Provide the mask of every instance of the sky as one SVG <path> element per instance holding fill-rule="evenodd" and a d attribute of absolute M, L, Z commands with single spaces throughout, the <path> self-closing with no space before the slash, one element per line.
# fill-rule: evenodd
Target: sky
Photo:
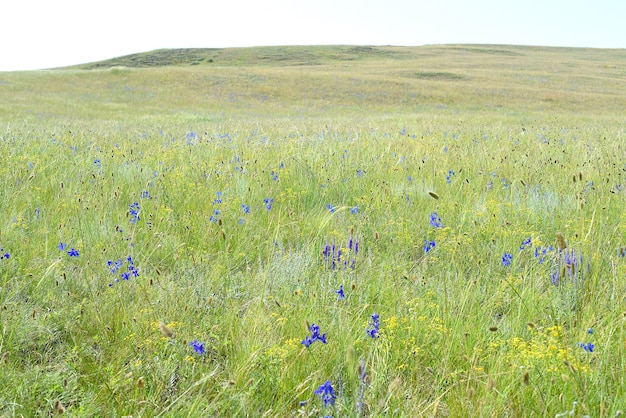
<path fill-rule="evenodd" d="M 97 61 L 134 53 L 166 48 L 218 48 L 275 45 L 390 45 L 413 46 L 440 44 L 503 44 L 603 48 L 626 48 L 626 0 L 313 0 L 177 0 L 173 1 L 143 0 L 6 0 L 0 7 L 0 71 L 15 71 L 51 68 Z"/>

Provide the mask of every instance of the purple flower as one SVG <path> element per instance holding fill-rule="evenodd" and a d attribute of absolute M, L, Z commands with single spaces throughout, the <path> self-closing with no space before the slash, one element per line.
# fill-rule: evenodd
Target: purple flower
<path fill-rule="evenodd" d="M 432 241 L 425 240 L 424 243 L 423 249 L 424 253 L 428 253 L 429 252 L 433 249 L 435 248 L 436 244 L 434 240 Z"/>
<path fill-rule="evenodd" d="M 330 204 L 327 204 L 326 207 L 329 211 L 330 213 L 334 213 L 336 211 L 335 207 Z"/>
<path fill-rule="evenodd" d="M 60 242 L 58 246 L 57 247 L 60 251 L 64 251 L 66 249 L 67 245 L 68 244 L 65 244 L 61 242 Z"/>
<path fill-rule="evenodd" d="M 444 226 L 441 219 L 437 213 L 438 212 L 432 212 L 430 216 L 430 224 L 432 227 L 439 228 L 443 228 Z"/>
<path fill-rule="evenodd" d="M 326 338 L 326 334 L 321 334 L 320 336 L 320 329 L 318 325 L 314 324 L 313 324 L 308 328 L 311 332 L 311 336 L 306 336 L 304 340 L 300 343 L 307 347 L 307 348 L 316 341 L 319 341 L 323 343 L 323 344 L 327 344 Z"/>
<path fill-rule="evenodd" d="M 504 267 L 508 267 L 511 265 L 513 258 L 512 254 L 505 252 L 502 257 L 502 264 Z"/>
<path fill-rule="evenodd" d="M 342 300 L 346 297 L 345 296 L 343 288 L 343 284 L 342 286 L 341 284 L 339 290 L 337 290 L 334 292 L 338 294 L 338 300 Z"/>
<path fill-rule="evenodd" d="M 189 343 L 189 344 L 194 350 L 198 355 L 203 355 L 205 352 L 204 343 L 195 340 Z"/>
<path fill-rule="evenodd" d="M 274 203 L 274 198 L 265 198 L 264 201 L 266 208 L 268 211 L 272 209 L 273 201 Z"/>
<path fill-rule="evenodd" d="M 521 244 L 520 248 L 518 249 L 521 251 L 525 249 L 527 247 L 532 247 L 532 237 L 528 237 L 528 238 L 524 240 Z"/>
<path fill-rule="evenodd" d="M 590 353 L 594 351 L 595 347 L 596 346 L 592 343 L 577 343 L 577 346 Z"/>
<path fill-rule="evenodd" d="M 359 210 L 359 207 L 357 206 L 355 206 L 351 208 L 350 209 L 351 214 L 358 214 Z"/>
<path fill-rule="evenodd" d="M 8 252 L 4 252 L 0 257 L 0 259 L 9 259 L 10 257 L 10 253 Z M 0 248 L 0 253 L 4 251 L 4 248 Z"/>
<path fill-rule="evenodd" d="M 328 380 L 321 385 L 320 385 L 318 389 L 314 391 L 314 394 L 319 396 L 324 403 L 324 407 L 328 407 L 330 405 L 334 405 L 336 397 L 335 393 L 330 380 Z"/>
<path fill-rule="evenodd" d="M 79 251 L 73 248 L 72 248 L 66 253 L 71 257 L 79 257 Z"/>
<path fill-rule="evenodd" d="M 376 312 L 371 315 L 370 327 L 366 331 L 368 335 L 372 338 L 378 338 L 379 336 L 379 331 L 380 325 L 379 316 Z"/>

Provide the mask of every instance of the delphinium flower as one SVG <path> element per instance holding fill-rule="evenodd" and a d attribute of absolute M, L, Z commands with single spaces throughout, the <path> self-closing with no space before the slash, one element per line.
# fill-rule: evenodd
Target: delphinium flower
<path fill-rule="evenodd" d="M 217 191 L 219 192 L 216 192 L 216 198 L 213 200 L 212 205 L 221 204 L 222 202 L 222 197 L 223 193 L 221 191 Z"/>
<path fill-rule="evenodd" d="M 247 205 L 246 204 L 242 204 L 241 207 L 244 213 L 245 214 L 249 214 L 250 212 L 250 207 Z"/>
<path fill-rule="evenodd" d="M 114 261 L 110 260 L 106 263 L 110 273 L 119 277 L 113 282 L 117 284 L 120 280 L 128 281 L 131 277 L 135 277 L 135 278 L 140 276 L 139 271 L 134 262 L 133 258 L 129 255 L 125 260 L 119 259 Z M 121 271 L 121 270 L 125 263 L 127 267 L 125 271 Z M 109 283 L 109 287 L 113 287 L 113 283 Z"/>
<path fill-rule="evenodd" d="M 272 209 L 273 201 L 274 203 L 274 198 L 265 198 L 264 200 L 265 206 L 268 212 L 269 211 Z"/>
<path fill-rule="evenodd" d="M 134 224 L 139 220 L 140 220 L 139 211 L 140 213 L 140 207 L 138 203 L 139 202 L 133 202 L 129 207 L 130 218 L 130 222 Z"/>
<path fill-rule="evenodd" d="M 351 214 L 358 214 L 359 210 L 359 207 L 357 206 L 355 206 L 351 208 L 350 209 Z"/>
<path fill-rule="evenodd" d="M 330 213 L 334 213 L 336 210 L 334 206 L 330 204 L 326 204 L 326 207 Z"/>
<path fill-rule="evenodd" d="M 338 300 L 342 300 L 345 299 L 345 294 L 343 289 L 343 285 L 340 285 L 340 286 L 339 290 L 336 290 L 335 293 L 337 293 L 338 297 Z"/>
<path fill-rule="evenodd" d="M 456 173 L 452 170 L 449 170 L 446 176 L 446 181 L 449 185 L 452 181 L 452 177 L 455 176 Z"/>
<path fill-rule="evenodd" d="M 366 172 L 360 169 L 359 168 L 356 172 L 357 177 L 360 177 L 364 175 L 365 173 Z"/>
<path fill-rule="evenodd" d="M 0 253 L 3 253 L 0 255 L 0 259 L 9 259 L 10 257 L 10 253 L 7 251 L 5 252 L 4 248 L 0 248 Z"/>
<path fill-rule="evenodd" d="M 193 351 L 199 355 L 201 355 L 205 354 L 205 352 L 204 343 L 195 340 L 189 343 L 189 345 L 195 350 Z"/>
<path fill-rule="evenodd" d="M 94 165 L 99 168 L 103 167 L 102 166 L 101 160 L 99 159 L 94 159 Z"/>
<path fill-rule="evenodd" d="M 583 343 L 579 342 L 578 344 L 577 342 L 577 346 L 590 353 L 594 351 L 595 347 L 596 346 L 592 343 Z"/>
<path fill-rule="evenodd" d="M 548 252 L 552 252 L 554 249 L 551 245 L 547 247 L 536 247 L 534 251 L 534 256 L 537 260 L 539 264 L 543 264 L 545 261 Z"/>
<path fill-rule="evenodd" d="M 322 253 L 325 265 L 329 268 L 333 270 L 342 265 L 344 269 L 348 267 L 354 270 L 356 265 L 356 258 L 359 252 L 359 242 L 357 238 L 350 237 L 346 246 L 343 250 L 348 250 L 348 256 L 345 256 L 341 247 L 336 245 L 334 239 L 330 245 L 327 239 Z"/>
<path fill-rule="evenodd" d="M 271 171 L 270 175 L 272 180 L 275 181 L 279 180 L 278 179 L 278 173 L 274 171 Z"/>
<path fill-rule="evenodd" d="M 315 324 L 311 324 L 309 328 L 311 335 L 307 335 L 301 343 L 307 348 L 316 341 L 320 341 L 324 344 L 327 344 L 326 338 L 326 334 L 320 334 L 320 330 L 319 326 Z"/>
<path fill-rule="evenodd" d="M 66 251 L 68 245 L 62 242 L 61 241 L 57 247 L 60 251 L 66 252 L 69 257 L 79 257 L 79 251 L 74 248 L 73 247 Z"/>
<path fill-rule="evenodd" d="M 622 247 L 618 249 L 618 256 L 622 258 L 625 258 L 626 256 L 626 247 Z"/>
<path fill-rule="evenodd" d="M 508 267 L 511 265 L 513 258 L 512 254 L 505 252 L 502 257 L 502 264 L 504 267 Z"/>
<path fill-rule="evenodd" d="M 522 242 L 519 249 L 521 251 L 528 247 L 532 247 L 532 237 L 529 237 L 523 241 Z"/>
<path fill-rule="evenodd" d="M 380 323 L 379 316 L 376 312 L 371 315 L 371 320 L 369 326 L 367 330 L 367 335 L 371 337 L 372 338 L 378 338 L 379 336 Z"/>
<path fill-rule="evenodd" d="M 149 199 L 151 198 L 150 194 L 148 190 L 141 191 L 140 198 L 145 199 Z"/>
<path fill-rule="evenodd" d="M 324 407 L 332 406 L 335 402 L 336 396 L 330 380 L 328 380 L 321 385 L 320 385 L 318 389 L 314 391 L 314 394 L 319 396 L 324 403 Z"/>
<path fill-rule="evenodd" d="M 441 219 L 437 213 L 438 212 L 434 212 L 430 214 L 430 224 L 432 227 L 439 228 L 444 228 L 444 226 Z"/>
<path fill-rule="evenodd" d="M 220 210 L 218 209 L 214 209 L 213 213 L 210 218 L 210 222 L 217 223 L 219 220 Z"/>
<path fill-rule="evenodd" d="M 423 249 L 424 253 L 428 253 L 429 252 L 433 249 L 435 248 L 436 244 L 434 240 L 428 241 L 430 240 L 425 240 L 424 242 Z"/>

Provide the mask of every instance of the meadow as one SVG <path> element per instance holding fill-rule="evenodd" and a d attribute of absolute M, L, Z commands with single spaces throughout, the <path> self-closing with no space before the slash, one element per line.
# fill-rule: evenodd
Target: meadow
<path fill-rule="evenodd" d="M 69 68 L 0 74 L 0 416 L 82 416 L 417 417 L 620 416 L 626 408 L 626 51 L 479 45 L 411 47 L 277 47 L 211 50 L 162 50 Z"/>

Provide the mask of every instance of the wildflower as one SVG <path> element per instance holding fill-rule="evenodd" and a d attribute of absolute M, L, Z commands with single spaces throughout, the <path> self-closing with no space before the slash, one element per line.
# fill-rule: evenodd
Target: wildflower
<path fill-rule="evenodd" d="M 449 185 L 452 181 L 451 178 L 456 174 L 453 170 L 449 170 L 447 175 L 446 176 L 446 181 Z"/>
<path fill-rule="evenodd" d="M 528 237 L 528 238 L 524 240 L 521 244 L 520 248 L 518 249 L 521 251 L 525 249 L 527 247 L 532 247 L 532 237 Z"/>
<path fill-rule="evenodd" d="M 58 246 L 56 247 L 61 251 L 65 251 L 65 250 L 67 246 L 67 244 L 60 242 Z"/>
<path fill-rule="evenodd" d="M 430 224 L 432 227 L 439 228 L 443 228 L 444 226 L 441 219 L 438 215 L 437 212 L 433 212 L 430 216 Z"/>
<path fill-rule="evenodd" d="M 345 299 L 345 293 L 344 295 L 343 285 L 340 285 L 340 286 L 339 290 L 337 290 L 334 292 L 338 294 L 338 300 L 342 300 Z"/>
<path fill-rule="evenodd" d="M 364 175 L 366 173 L 363 170 L 359 169 L 358 169 L 356 173 L 357 177 L 360 177 Z"/>
<path fill-rule="evenodd" d="M 66 253 L 71 257 L 79 257 L 79 251 L 73 248 L 72 248 Z"/>
<path fill-rule="evenodd" d="M 277 181 L 278 179 L 278 173 L 273 171 L 272 170 L 270 174 L 273 181 Z"/>
<path fill-rule="evenodd" d="M 217 209 L 215 209 L 209 220 L 212 222 L 217 223 L 219 220 L 218 216 L 219 216 L 221 212 Z"/>
<path fill-rule="evenodd" d="M 4 252 L 1 256 L 0 254 L 0 259 L 9 259 L 10 257 L 10 256 L 9 252 Z M 0 248 L 0 253 L 4 251 L 4 248 Z"/>
<path fill-rule="evenodd" d="M 191 342 L 190 341 L 189 346 L 193 347 L 194 351 L 199 355 L 201 355 L 205 353 L 204 343 L 202 343 L 196 340 L 195 340 Z"/>
<path fill-rule="evenodd" d="M 379 336 L 379 331 L 380 325 L 379 316 L 376 312 L 371 315 L 370 327 L 366 331 L 368 335 L 372 338 L 378 338 Z"/>
<path fill-rule="evenodd" d="M 350 209 L 351 214 L 358 214 L 359 208 L 358 206 L 355 206 Z"/>
<path fill-rule="evenodd" d="M 590 353 L 594 351 L 595 347 L 596 346 L 592 343 L 579 343 L 581 342 L 577 343 L 577 346 Z"/>
<path fill-rule="evenodd" d="M 326 334 L 324 334 L 320 335 L 320 330 L 318 325 L 314 324 L 313 324 L 308 328 L 311 332 L 310 336 L 307 335 L 305 338 L 301 343 L 302 344 L 307 348 L 316 341 L 319 341 L 323 343 L 323 344 L 327 344 L 326 338 Z"/>
<path fill-rule="evenodd" d="M 327 204 L 326 207 L 329 211 L 330 213 L 334 213 L 336 211 L 335 207 L 330 204 Z"/>
<path fill-rule="evenodd" d="M 217 193 L 216 191 L 216 198 L 213 200 L 212 205 L 221 204 L 222 204 L 222 192 L 218 191 Z"/>
<path fill-rule="evenodd" d="M 593 334 L 594 331 L 593 328 L 589 328 L 588 327 L 587 332 L 589 335 Z"/>
<path fill-rule="evenodd" d="M 423 249 L 424 253 L 428 253 L 430 251 L 435 248 L 436 244 L 434 240 L 432 241 L 425 240 L 424 243 Z"/>
<path fill-rule="evenodd" d="M 334 405 L 336 397 L 335 393 L 330 380 L 328 380 L 321 385 L 320 385 L 318 389 L 313 392 L 320 397 L 324 403 L 324 407 L 328 407 L 330 405 Z"/>
<path fill-rule="evenodd" d="M 102 164 L 101 165 L 101 160 L 99 159 L 95 159 L 94 161 L 94 165 L 95 165 L 99 168 L 101 168 Z"/>
<path fill-rule="evenodd" d="M 248 205 L 244 204 L 242 204 L 241 207 L 243 211 L 245 214 L 249 214 L 250 212 L 250 207 Z"/>
<path fill-rule="evenodd" d="M 140 197 L 140 198 L 144 199 L 148 199 L 151 198 L 150 193 L 149 195 L 149 191 L 145 190 L 141 192 Z"/>
<path fill-rule="evenodd" d="M 512 254 L 505 252 L 503 256 L 502 257 L 502 264 L 504 267 L 508 267 L 511 265 L 513 258 Z"/>
<path fill-rule="evenodd" d="M 121 278 L 121 280 L 128 281 L 131 277 L 135 277 L 135 278 L 140 276 L 139 271 L 134 262 L 133 258 L 129 255 L 125 260 L 119 259 L 114 261 L 110 260 L 106 263 L 110 273 L 113 274 L 119 274 L 119 279 L 116 279 L 115 282 L 119 282 Z M 127 267 L 126 271 L 119 272 L 126 262 Z M 113 286 L 113 284 L 109 284 L 109 288 Z"/>
<path fill-rule="evenodd" d="M 140 219 L 139 215 L 140 207 L 137 201 L 128 206 L 130 207 L 129 208 L 130 217 L 130 222 L 134 224 Z"/>
<path fill-rule="evenodd" d="M 536 247 L 534 253 L 534 257 L 539 260 L 538 261 L 539 264 L 543 264 L 545 261 L 546 256 L 548 252 L 550 252 L 554 250 L 554 249 L 551 245 L 548 247 Z"/>
<path fill-rule="evenodd" d="M 274 198 L 265 198 L 264 201 L 266 208 L 268 211 L 272 209 L 273 201 L 274 203 Z"/>

